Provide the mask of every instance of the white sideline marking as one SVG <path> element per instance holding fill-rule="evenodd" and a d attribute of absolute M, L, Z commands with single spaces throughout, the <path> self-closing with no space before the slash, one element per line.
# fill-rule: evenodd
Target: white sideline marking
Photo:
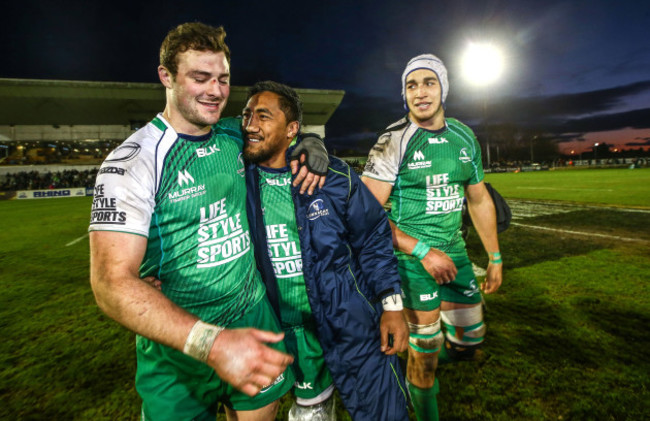
<path fill-rule="evenodd" d="M 596 233 L 584 232 L 576 231 L 539 226 L 523 224 L 512 222 L 511 221 L 511 225 L 534 229 L 556 232 L 570 234 L 580 235 L 612 239 L 624 241 L 639 242 L 649 242 L 647 240 L 617 236 L 608 235 Z"/>
<path fill-rule="evenodd" d="M 85 235 L 74 240 L 66 244 L 66 247 L 69 246 L 73 245 L 81 241 L 87 237 L 88 237 L 89 234 L 85 234 Z"/>
<path fill-rule="evenodd" d="M 513 216 L 515 213 L 515 208 L 528 206 L 539 212 L 541 208 L 545 207 L 553 209 L 552 213 L 561 213 L 570 212 L 576 210 L 591 209 L 623 212 L 644 213 L 650 213 L 650 209 L 644 208 L 630 208 L 602 205 L 593 205 L 559 202 L 554 202 L 538 201 L 519 199 L 507 199 L 513 212 Z M 543 211 L 539 215 L 548 214 Z M 531 216 L 539 216 L 537 215 L 528 215 Z"/>
<path fill-rule="evenodd" d="M 533 190 L 557 190 L 564 191 L 568 190 L 575 191 L 607 191 L 611 192 L 615 190 L 613 189 L 601 189 L 579 188 L 563 188 L 541 187 L 528 187 L 519 186 L 515 187 L 518 189 Z"/>

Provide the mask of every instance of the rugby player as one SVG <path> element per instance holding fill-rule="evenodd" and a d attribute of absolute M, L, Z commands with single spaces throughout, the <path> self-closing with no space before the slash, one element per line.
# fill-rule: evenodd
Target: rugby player
<path fill-rule="evenodd" d="M 439 388 L 435 372 L 441 347 L 444 343 L 447 353 L 453 357 L 469 359 L 482 341 L 485 333 L 481 303 L 481 291 L 476 281 L 460 230 L 462 204 L 465 196 L 472 220 L 489 258 L 486 277 L 481 287 L 484 293 L 496 292 L 502 281 L 502 262 L 497 236 L 494 204 L 484 184 L 480 147 L 472 131 L 458 120 L 445 117 L 445 103 L 449 90 L 447 71 L 442 61 L 434 55 L 426 54 L 411 58 L 402 74 L 402 94 L 408 115 L 387 127 L 370 152 L 362 177 L 363 181 L 383 206 L 389 199 L 392 207 L 389 216 L 393 232 L 393 243 L 398 260 L 404 298 L 404 309 L 410 332 L 407 367 L 407 377 L 411 397 L 418 420 L 438 420 L 437 396 Z M 446 331 L 444 337 L 441 331 L 441 319 Z"/>
<path fill-rule="evenodd" d="M 249 420 L 273 420 L 277 409 L 277 399 L 289 390 L 294 382 L 292 372 L 286 369 L 293 359 L 285 351 L 282 331 L 265 294 L 265 289 L 255 265 L 246 211 L 246 188 L 239 119 L 220 119 L 230 92 L 230 51 L 224 41 L 225 30 L 198 23 L 181 24 L 169 32 L 161 46 L 158 74 L 166 92 L 166 109 L 107 156 L 96 180 L 94 206 L 90 223 L 91 283 L 98 304 L 105 313 L 136 333 L 137 370 L 136 387 L 142 399 L 142 419 L 167 420 L 214 420 L 217 402 L 224 402 L 228 419 Z M 311 173 L 299 189 L 313 191 L 320 180 Z M 139 277 L 153 275 L 163 282 L 160 291 Z M 310 160 L 325 146 L 321 145 L 309 151 Z"/>
<path fill-rule="evenodd" d="M 301 100 L 292 88 L 273 82 L 260 82 L 250 89 L 242 121 L 245 137 L 244 156 L 252 165 L 247 166 L 248 202 L 257 260 L 267 287 L 267 293 L 277 310 L 285 336 L 285 343 L 294 360 L 292 367 L 296 377 L 294 392 L 296 400 L 289 412 L 289 420 L 335 420 L 332 393 L 335 386 L 353 420 L 384 421 L 408 420 L 406 391 L 396 353 L 407 348 L 408 331 L 401 310 L 400 282 L 392 246 L 391 231 L 385 212 L 349 166 L 339 159 L 330 156 L 326 185 L 309 197 L 297 194 L 288 165 L 289 152 L 301 143 L 300 129 L 302 117 Z"/>

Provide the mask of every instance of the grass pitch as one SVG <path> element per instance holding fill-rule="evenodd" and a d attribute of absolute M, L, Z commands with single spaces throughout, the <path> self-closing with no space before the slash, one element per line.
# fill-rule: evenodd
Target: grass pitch
<path fill-rule="evenodd" d="M 552 233 L 514 225 L 499 236 L 505 265 L 504 284 L 498 293 L 486 297 L 488 333 L 482 360 L 439 367 L 441 390 L 439 397 L 440 417 L 445 420 L 646 420 L 650 411 L 650 338 L 646 328 L 650 323 L 650 234 L 648 213 L 610 209 L 577 208 L 567 213 L 531 217 L 519 222 L 558 229 Z M 0 258 L 0 324 L 3 339 L 0 343 L 0 419 L 23 420 L 138 420 L 140 402 L 132 384 L 135 370 L 134 335 L 104 316 L 94 302 L 88 279 L 89 250 L 86 233 L 91 201 L 90 197 L 0 202 L 1 239 Z M 588 171 L 555 172 L 489 175 L 489 179 L 504 196 L 531 199 L 583 201 L 602 204 L 590 193 L 564 196 L 540 187 L 566 186 L 592 179 Z M 617 188 L 621 203 L 609 198 L 608 204 L 644 207 L 635 183 L 650 174 L 650 170 L 629 170 Z M 474 232 L 467 242 L 472 260 L 484 266 L 487 259 Z M 612 237 L 589 237 L 559 232 L 563 229 L 609 233 Z M 620 170 L 600 170 L 598 186 Z M 289 404 L 285 399 L 278 419 L 285 419 Z M 617 241 L 614 236 L 636 238 L 636 242 Z M 350 419 L 342 409 L 338 419 Z M 522 185 L 539 188 L 517 189 Z M 582 172 L 582 179 L 572 178 Z"/>
<path fill-rule="evenodd" d="M 498 173 L 486 175 L 486 180 L 493 184 L 504 197 L 537 200 L 552 200 L 605 205 L 650 208 L 650 168 L 642 169 L 581 169 L 559 170 L 515 173 Z"/>

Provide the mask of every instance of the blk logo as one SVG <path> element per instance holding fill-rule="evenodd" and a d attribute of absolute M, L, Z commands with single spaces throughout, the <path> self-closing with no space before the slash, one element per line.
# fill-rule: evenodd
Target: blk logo
<path fill-rule="evenodd" d="M 420 301 L 430 301 L 436 299 L 438 296 L 438 292 L 432 292 L 434 293 L 425 294 L 421 294 L 420 297 Z"/>
<path fill-rule="evenodd" d="M 304 390 L 308 389 L 313 390 L 313 388 L 311 382 L 304 382 L 300 383 L 296 382 L 295 385 L 298 389 Z"/>

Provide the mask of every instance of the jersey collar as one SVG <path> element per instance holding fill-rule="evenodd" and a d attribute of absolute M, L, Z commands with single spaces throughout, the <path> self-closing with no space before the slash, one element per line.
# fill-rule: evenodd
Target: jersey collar
<path fill-rule="evenodd" d="M 420 127 L 412 121 L 409 118 L 408 113 L 405 118 L 408 121 L 412 124 L 418 127 L 419 130 L 422 130 L 435 135 L 439 135 L 445 132 L 448 128 L 447 120 L 445 117 L 444 122 L 444 127 L 441 128 L 436 130 L 432 130 Z"/>

